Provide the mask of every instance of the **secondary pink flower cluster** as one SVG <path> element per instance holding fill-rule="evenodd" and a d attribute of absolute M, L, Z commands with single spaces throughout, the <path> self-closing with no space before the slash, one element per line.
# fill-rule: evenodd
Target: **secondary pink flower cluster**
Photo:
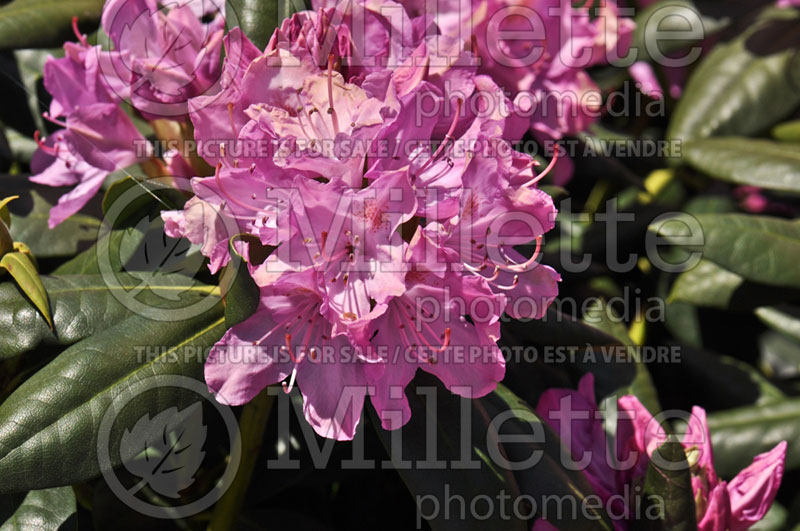
<path fill-rule="evenodd" d="M 581 461 L 588 451 L 592 456 L 583 472 L 597 494 L 615 515 L 624 517 L 614 522 L 616 530 L 625 530 L 636 501 L 624 498 L 623 493 L 635 493 L 633 486 L 642 485 L 652 453 L 667 440 L 667 434 L 660 422 L 633 396 L 623 396 L 617 401 L 618 419 L 616 428 L 615 445 L 607 450 L 603 419 L 596 404 L 593 375 L 587 374 L 580 380 L 578 389 L 549 389 L 542 395 L 536 409 L 537 414 L 559 434 L 574 460 Z M 720 479 L 714 469 L 712 446 L 704 409 L 694 406 L 682 442 L 690 468 L 698 528 L 702 531 L 742 531 L 761 520 L 772 505 L 783 475 L 787 443 L 783 441 L 767 452 L 756 456 L 751 464 L 728 482 Z M 544 531 L 555 528 L 544 520 L 538 520 L 533 530 Z M 609 464 L 608 455 L 614 456 L 619 464 L 613 467 Z"/>
<path fill-rule="evenodd" d="M 64 43 L 64 58 L 49 57 L 44 68 L 44 84 L 53 99 L 45 118 L 62 127 L 43 141 L 36 138 L 40 146 L 31 164 L 34 175 L 31 181 L 50 186 L 75 186 L 70 192 L 63 195 L 51 211 L 49 222 L 51 229 L 79 210 L 99 191 L 109 173 L 149 160 L 153 152 L 123 104 L 129 103 L 143 119 L 142 124 L 151 133 L 146 121 L 169 120 L 176 124 L 185 119 L 187 100 L 212 88 L 218 79 L 224 19 L 218 15 L 208 25 L 201 22 L 198 6 L 212 7 L 222 0 L 199 0 L 178 2 L 167 12 L 159 9 L 155 0 L 107 0 L 103 13 L 102 28 L 110 41 L 105 49 L 102 45 L 91 46 L 77 30 L 77 18 L 73 22 L 78 43 Z M 188 165 L 185 161 L 167 157 L 165 173 L 186 174 Z"/>
<path fill-rule="evenodd" d="M 496 344 L 503 310 L 516 317 L 540 317 L 557 293 L 558 273 L 536 261 L 543 234 L 554 226 L 555 210 L 551 197 L 537 188 L 536 160 L 509 148 L 526 130 L 526 122 L 509 111 L 511 103 L 490 77 L 477 74 L 469 52 L 461 52 L 461 60 L 433 69 L 449 42 L 441 36 L 417 40 L 412 33 L 393 33 L 411 24 L 392 26 L 379 10 L 396 4 L 370 2 L 339 13 L 337 7 L 296 14 L 279 28 L 263 53 L 236 29 L 225 37 L 226 58 L 223 93 L 190 100 L 197 143 L 229 139 L 209 161 L 216 166 L 215 176 L 193 180 L 195 195 L 181 211 L 163 213 L 168 235 L 184 236 L 201 247 L 214 272 L 229 262 L 228 241 L 236 233 L 252 234 L 262 246 L 278 247 L 262 264 L 250 263 L 252 276 L 261 289 L 261 306 L 252 317 L 229 330 L 208 357 L 205 380 L 221 401 L 234 405 L 248 402 L 267 385 L 283 381 L 288 391 L 296 382 L 303 396 L 305 417 L 320 435 L 337 439 L 352 439 L 368 394 L 387 430 L 401 427 L 411 416 L 404 390 L 418 368 L 434 374 L 452 391 L 468 398 L 486 395 L 504 376 L 504 361 Z M 446 98 L 444 84 L 459 84 L 462 97 Z M 522 256 L 513 246 L 533 243 L 532 256 Z M 254 243 L 242 243 L 241 252 L 247 256 Z M 366 28 L 359 39 L 356 27 L 364 21 Z M 266 153 L 246 147 L 266 146 Z M 326 51 L 327 37 L 335 39 Z"/>

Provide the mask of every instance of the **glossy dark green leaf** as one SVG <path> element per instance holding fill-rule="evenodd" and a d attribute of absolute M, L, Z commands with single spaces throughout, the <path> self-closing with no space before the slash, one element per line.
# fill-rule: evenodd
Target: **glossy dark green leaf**
<path fill-rule="evenodd" d="M 656 509 L 655 514 L 661 513 L 657 520 L 643 519 L 633 525 L 633 529 L 688 531 L 697 529 L 696 515 L 690 469 L 683 447 L 679 441 L 673 439 L 666 442 L 656 449 L 648 464 L 644 484 L 645 514 Z"/>
<path fill-rule="evenodd" d="M 669 296 L 670 301 L 689 303 L 698 306 L 707 306 L 723 308 L 727 308 L 735 292 L 744 282 L 743 278 L 707 260 L 701 260 L 696 267 L 682 273 L 676 279 Z"/>
<path fill-rule="evenodd" d="M 71 26 L 72 16 L 78 16 L 83 30 L 87 31 L 96 26 L 100 19 L 102 8 L 104 4 L 103 0 L 72 0 L 68 2 L 55 0 L 14 0 L 0 9 L 0 50 L 27 48 L 41 48 L 58 47 L 66 40 L 75 40 Z"/>
<path fill-rule="evenodd" d="M 77 512 L 76 499 L 72 487 L 62 487 L 31 491 L 24 495 L 19 495 L 22 499 L 16 505 L 15 511 L 6 519 L 0 520 L 0 531 L 26 531 L 34 529 L 38 531 L 68 531 L 77 529 Z M 6 516 L 0 513 L 0 517 Z"/>
<path fill-rule="evenodd" d="M 84 210 L 72 216 L 51 230 L 48 225 L 49 211 L 60 195 L 65 191 L 61 188 L 51 188 L 32 184 L 23 176 L 2 176 L 3 186 L 7 186 L 21 197 L 8 205 L 11 215 L 11 223 L 10 232 L 14 240 L 26 243 L 37 258 L 70 257 L 96 241 L 101 222 L 98 218 L 82 212 L 94 210 L 97 205 L 94 200 Z"/>
<path fill-rule="evenodd" d="M 129 228 L 141 222 L 144 216 L 150 213 L 165 209 L 181 209 L 186 199 L 179 190 L 169 187 L 164 180 L 154 181 L 144 180 L 137 176 L 128 175 L 113 183 L 106 192 L 102 201 L 102 209 L 105 216 L 112 229 Z M 118 201 L 124 201 L 124 204 L 114 205 Z"/>
<path fill-rule="evenodd" d="M 205 350 L 221 337 L 225 329 L 221 304 L 213 310 L 179 323 L 166 321 L 156 322 L 135 315 L 72 346 L 24 382 L 0 407 L 0 467 L 3 471 L 0 492 L 12 492 L 66 485 L 97 477 L 102 470 L 97 451 L 98 432 L 103 416 L 121 393 L 132 392 L 131 387 L 155 375 L 182 375 L 201 381 Z M 153 415 L 167 408 L 189 405 L 187 393 L 176 387 L 164 387 L 137 395 L 135 401 L 115 412 L 115 425 L 133 426 L 144 414 Z M 109 434 L 111 464 L 119 464 L 119 439 L 122 429 Z"/>
<path fill-rule="evenodd" d="M 798 30 L 800 26 L 800 18 L 794 9 L 769 9 L 738 37 L 726 43 L 717 44 L 694 71 L 675 109 L 667 134 L 668 139 L 681 141 L 712 136 L 729 135 L 748 136 L 768 128 L 790 113 L 800 102 L 797 80 L 792 74 L 795 67 Z"/>
<path fill-rule="evenodd" d="M 435 516 L 432 511 L 434 500 L 443 505 L 450 496 L 461 496 L 470 501 L 489 492 L 505 492 L 513 500 L 524 494 L 531 495 L 538 505 L 546 495 L 583 499 L 593 492 L 581 473 L 564 469 L 560 463 L 561 444 L 556 434 L 540 421 L 527 405 L 502 386 L 486 397 L 475 400 L 464 400 L 446 391 L 437 381 L 425 374 L 420 374 L 406 392 L 412 412 L 411 421 L 398 431 L 389 432 L 382 429 L 375 414 L 373 418 L 379 436 L 389 452 L 393 451 L 412 466 L 399 466 L 399 459 L 394 460 L 400 474 L 412 494 L 424 504 L 419 509 L 433 516 L 428 522 L 434 530 L 530 529 L 531 523 L 513 517 L 503 520 L 499 506 L 486 520 L 476 518 L 467 511 L 463 520 L 460 516 L 446 518 L 442 506 Z M 577 520 L 567 513 L 563 520 L 551 522 L 560 529 L 610 529 L 607 520 L 590 521 L 578 511 Z M 424 460 L 438 460 L 445 466 L 427 467 Z M 514 515 L 511 506 L 502 509 L 505 515 Z M 508 470 L 515 462 L 520 470 Z M 522 464 L 529 459 L 535 464 Z M 435 447 L 430 445 L 435 435 Z M 534 462 L 532 455 L 541 457 Z M 426 433 L 433 428 L 436 434 Z"/>
<path fill-rule="evenodd" d="M 797 258 L 800 254 L 800 223 L 772 217 L 737 214 L 706 214 L 695 216 L 703 230 L 705 244 L 702 247 L 703 257 L 721 267 L 746 279 L 767 285 L 800 288 L 800 270 L 797 266 Z M 660 234 L 668 239 L 688 235 L 690 230 L 684 222 L 667 222 L 660 226 Z M 720 283 L 727 288 L 734 283 L 730 278 Z"/>
<path fill-rule="evenodd" d="M 68 261 L 60 265 L 52 274 L 59 275 L 97 275 L 101 273 L 99 262 L 100 253 L 108 253 L 112 271 L 121 271 L 126 263 L 131 259 L 146 235 L 137 227 L 124 229 L 114 230 L 104 233 L 98 240 L 96 245 L 80 253 Z"/>
<path fill-rule="evenodd" d="M 9 252 L 0 257 L 0 271 L 5 271 L 12 277 L 19 288 L 38 310 L 47 323 L 50 328 L 53 329 L 53 321 L 49 298 L 35 265 L 28 255 L 18 252 Z"/>
<path fill-rule="evenodd" d="M 800 399 L 792 398 L 763 405 L 733 409 L 709 414 L 708 419 L 714 452 L 715 468 L 720 475 L 726 478 L 731 478 L 752 462 L 753 457 L 771 449 L 784 439 L 788 442 L 786 461 L 786 469 L 792 469 L 800 466 Z"/>
<path fill-rule="evenodd" d="M 696 267 L 682 273 L 676 278 L 669 296 L 669 302 L 677 304 L 684 303 L 696 306 L 735 310 L 750 310 L 766 304 L 775 304 L 800 299 L 800 290 L 765 285 L 747 281 L 742 277 L 723 268 L 707 260 L 701 260 Z"/>
<path fill-rule="evenodd" d="M 55 333 L 51 331 L 47 324 L 21 293 L 16 284 L 9 282 L 0 283 L 0 360 L 16 356 L 42 345 L 70 345 L 116 324 L 133 313 L 114 295 L 101 275 L 80 276 L 43 277 L 43 284 L 50 297 Z M 164 276 L 157 285 L 149 286 L 151 293 L 143 292 L 141 300 L 153 306 L 166 309 L 184 306 L 207 296 L 211 287 L 199 285 L 189 278 L 178 275 Z M 138 290 L 142 284 L 141 280 L 129 275 L 118 274 L 116 290 Z M 179 295 L 178 299 L 172 300 L 154 295 L 168 289 Z"/>
<path fill-rule="evenodd" d="M 30 529 L 35 529 L 39 531 L 69 531 L 78 528 L 78 510 L 75 500 L 75 494 L 70 487 L 58 487 L 52 489 L 32 490 L 23 498 L 12 515 L 4 521 L 0 522 L 0 531 L 26 531 Z"/>
<path fill-rule="evenodd" d="M 792 144 L 736 137 L 721 137 L 692 140 L 683 147 L 683 153 L 688 163 L 697 169 L 721 180 L 740 185 L 749 185 L 772 190 L 800 193 L 800 149 Z"/>
<path fill-rule="evenodd" d="M 230 328 L 242 322 L 256 312 L 260 299 L 260 290 L 250 275 L 247 260 L 237 250 L 235 244 L 239 237 L 234 235 L 229 242 L 229 250 L 232 260 L 228 266 L 234 272 L 230 285 L 225 294 L 225 318 L 227 327 Z"/>
<path fill-rule="evenodd" d="M 284 0 L 226 0 L 226 24 L 229 29 L 239 26 L 246 36 L 260 49 L 265 48 L 275 28 L 279 26 L 285 15 L 286 5 L 291 3 Z"/>

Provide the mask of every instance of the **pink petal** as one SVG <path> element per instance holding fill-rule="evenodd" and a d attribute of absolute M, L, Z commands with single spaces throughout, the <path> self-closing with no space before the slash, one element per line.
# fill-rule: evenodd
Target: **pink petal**
<path fill-rule="evenodd" d="M 768 452 L 757 455 L 754 459 L 753 463 L 739 473 L 728 485 L 727 490 L 731 503 L 731 519 L 730 528 L 733 531 L 745 530 L 762 519 L 772 505 L 783 476 L 787 444 L 785 440 Z"/>

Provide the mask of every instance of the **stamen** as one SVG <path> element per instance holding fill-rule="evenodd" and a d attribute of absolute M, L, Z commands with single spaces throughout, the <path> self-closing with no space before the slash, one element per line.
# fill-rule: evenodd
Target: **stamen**
<path fill-rule="evenodd" d="M 281 383 L 285 394 L 289 394 L 292 390 L 296 379 L 297 371 L 297 365 L 295 365 L 292 371 L 288 385 L 285 381 Z"/>
<path fill-rule="evenodd" d="M 40 149 L 46 153 L 55 157 L 57 157 L 59 152 L 57 144 L 55 148 L 47 145 L 44 142 L 45 139 L 40 138 L 40 133 L 37 129 L 34 133 L 34 140 Z"/>
<path fill-rule="evenodd" d="M 88 48 L 88 43 L 85 35 L 81 34 L 78 27 L 78 16 L 72 16 L 72 27 L 73 31 L 81 45 Z"/>
<path fill-rule="evenodd" d="M 44 112 L 43 111 L 42 116 L 49 121 L 66 129 L 68 126 L 66 122 L 62 121 L 60 121 L 50 116 L 49 112 Z"/>
<path fill-rule="evenodd" d="M 536 247 L 533 254 L 526 262 L 519 264 L 518 263 L 508 264 L 501 266 L 495 266 L 501 268 L 506 271 L 513 272 L 524 272 L 528 270 L 532 264 L 534 264 L 539 255 L 542 244 L 542 234 L 536 238 Z M 509 263 L 512 262 L 505 254 L 502 244 L 499 248 L 504 257 Z"/>
<path fill-rule="evenodd" d="M 463 101 L 460 97 L 457 100 L 457 109 L 450 127 L 443 140 L 435 152 L 418 171 L 417 173 L 421 173 L 423 171 L 437 159 L 444 151 L 450 142 L 455 140 L 453 135 L 457 125 L 458 119 L 460 118 Z"/>
<path fill-rule="evenodd" d="M 302 351 L 299 356 L 295 356 L 294 351 L 291 345 L 292 335 L 289 333 L 285 333 L 285 345 L 281 348 L 284 348 L 288 353 L 291 359 L 295 364 L 299 364 L 303 360 L 305 356 L 305 351 Z"/>
<path fill-rule="evenodd" d="M 558 144 L 554 144 L 554 151 L 553 156 L 550 162 L 543 172 L 536 176 L 530 181 L 524 184 L 523 186 L 531 186 L 535 184 L 548 174 L 554 167 L 558 159 L 559 155 L 559 149 Z"/>
<path fill-rule="evenodd" d="M 434 352 L 440 353 L 445 351 L 449 347 L 451 335 L 451 330 L 448 326 L 444 332 L 444 337 L 441 346 L 435 347 L 425 338 L 424 334 L 416 330 L 414 324 L 413 326 L 414 321 L 408 314 L 402 304 L 401 302 L 398 306 L 400 311 L 410 325 L 402 329 L 409 329 L 411 333 L 415 335 L 415 339 L 422 345 L 419 346 L 424 346 Z M 437 337 L 436 331 L 424 320 L 420 320 L 426 331 L 428 331 L 432 336 Z"/>
<path fill-rule="evenodd" d="M 473 266 L 465 262 L 462 264 L 469 270 L 475 273 L 477 273 L 481 272 L 486 269 L 487 265 L 486 263 L 482 264 L 478 267 Z"/>
<path fill-rule="evenodd" d="M 339 133 L 338 117 L 334 108 L 333 93 L 333 70 L 334 54 L 330 53 L 328 57 L 328 89 L 329 107 L 328 112 L 331 116 L 334 133 L 335 135 Z"/>
<path fill-rule="evenodd" d="M 506 286 L 494 284 L 494 287 L 501 290 L 511 290 L 515 288 L 518 284 L 519 280 L 519 276 L 515 275 L 514 277 L 511 285 Z"/>

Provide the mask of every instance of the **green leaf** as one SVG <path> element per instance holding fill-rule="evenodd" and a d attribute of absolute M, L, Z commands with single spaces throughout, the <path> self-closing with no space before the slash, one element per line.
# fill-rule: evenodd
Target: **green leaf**
<path fill-rule="evenodd" d="M 800 342 L 800 310 L 795 307 L 783 307 L 759 307 L 755 311 L 756 316 L 766 325 L 775 330 L 796 341 Z"/>
<path fill-rule="evenodd" d="M 63 487 L 31 491 L 24 495 L 20 495 L 21 501 L 15 504 L 16 508 L 13 514 L 6 519 L 0 520 L 0 531 L 23 531 L 34 529 L 41 531 L 68 531 L 77 529 L 77 509 L 76 500 L 72 487 Z M 0 516 L 5 516 L 1 510 Z"/>
<path fill-rule="evenodd" d="M 735 137 L 696 139 L 685 144 L 683 152 L 688 163 L 695 168 L 721 180 L 741 185 L 749 185 L 772 190 L 800 193 L 800 151 L 797 146 L 765 140 L 759 140 Z"/>
<path fill-rule="evenodd" d="M 735 292 L 744 282 L 743 278 L 707 260 L 701 260 L 697 266 L 680 274 L 673 285 L 669 297 L 669 301 L 682 302 L 698 306 L 708 306 L 722 308 L 727 308 Z"/>
<path fill-rule="evenodd" d="M 247 260 L 236 250 L 235 242 L 243 235 L 235 235 L 229 239 L 229 251 L 232 258 L 231 263 L 227 266 L 233 273 L 233 277 L 225 295 L 225 316 L 226 326 L 230 328 L 244 321 L 256 312 L 260 301 L 260 290 L 250 275 Z"/>
<path fill-rule="evenodd" d="M 676 531 L 697 529 L 695 504 L 692 485 L 690 468 L 682 444 L 673 438 L 670 439 L 655 450 L 648 464 L 645 478 L 644 489 L 645 503 L 647 507 L 644 514 L 648 514 L 658 507 L 662 513 L 656 522 L 648 519 L 646 525 L 642 526 L 633 525 L 634 529 L 663 530 L 671 530 Z"/>
<path fill-rule="evenodd" d="M 793 121 L 785 122 L 777 125 L 772 129 L 771 134 L 776 140 L 783 142 L 794 142 L 792 143 L 800 142 L 800 120 L 795 120 Z"/>
<path fill-rule="evenodd" d="M 10 233 L 14 240 L 26 243 L 37 258 L 71 257 L 97 239 L 98 230 L 102 221 L 91 215 L 80 213 L 73 215 L 53 229 L 48 227 L 49 210 L 56 202 L 59 196 L 64 193 L 63 189 L 47 187 L 30 183 L 25 176 L 15 176 L 5 175 L 0 177 L 2 184 L 21 198 L 8 205 L 11 215 Z M 91 201 L 83 211 L 91 211 L 97 207 L 96 201 Z"/>
<path fill-rule="evenodd" d="M 226 22 L 228 30 L 238 26 L 249 39 L 260 49 L 264 49 L 275 29 L 287 15 L 283 12 L 292 1 L 270 0 L 226 0 Z"/>
<path fill-rule="evenodd" d="M 0 220 L 10 227 L 11 221 L 10 214 L 7 207 L 8 203 L 14 200 L 19 198 L 19 196 L 11 196 L 0 200 Z"/>
<path fill-rule="evenodd" d="M 149 181 L 129 175 L 113 183 L 108 189 L 102 200 L 102 210 L 106 217 L 113 216 L 114 219 L 107 219 L 112 229 L 129 228 L 135 224 L 139 223 L 146 214 L 163 209 L 182 209 L 186 199 L 180 191 L 166 186 L 163 180 L 157 181 Z M 115 202 L 119 201 L 124 196 L 125 203 L 121 207 L 117 206 L 110 215 Z"/>
<path fill-rule="evenodd" d="M 0 256 L 5 254 L 14 250 L 14 240 L 10 233 L 8 228 L 6 224 L 0 219 Z"/>
<path fill-rule="evenodd" d="M 678 102 L 667 132 L 667 139 L 681 141 L 712 136 L 731 135 L 748 136 L 768 128 L 787 115 L 800 103 L 800 93 L 797 89 L 797 80 L 791 77 L 796 59 L 795 48 L 791 43 L 800 27 L 795 9 L 768 9 L 743 33 L 729 42 L 716 45 L 693 73 L 682 96 Z"/>
<path fill-rule="evenodd" d="M 221 305 L 217 305 L 215 309 L 183 322 L 151 321 L 139 316 L 133 316 L 72 346 L 22 384 L 0 407 L 0 469 L 4 470 L 0 492 L 13 492 L 72 484 L 97 477 L 101 472 L 97 451 L 99 427 L 105 413 L 118 395 L 128 392 L 139 382 L 157 375 L 180 375 L 202 380 L 204 352 L 221 337 L 225 329 Z M 144 414 L 154 415 L 168 407 L 184 407 L 197 400 L 197 396 L 175 387 L 164 387 L 139 395 L 125 407 L 116 412 L 115 425 L 132 427 Z M 110 432 L 110 451 L 113 466 L 119 464 L 120 428 Z"/>
<path fill-rule="evenodd" d="M 705 244 L 702 248 L 704 258 L 713 262 L 719 266 L 746 279 L 768 285 L 800 288 L 800 270 L 797 266 L 797 259 L 800 254 L 800 223 L 771 217 L 736 214 L 704 214 L 695 216 L 704 232 Z M 683 223 L 667 221 L 661 225 L 660 234 L 668 239 L 678 238 L 689 234 L 689 228 Z M 729 287 L 734 282 L 730 278 L 721 284 Z"/>
<path fill-rule="evenodd" d="M 99 275 L 101 272 L 98 258 L 103 253 L 108 253 L 111 265 L 110 269 L 114 271 L 122 271 L 123 267 L 134 255 L 145 237 L 144 232 L 137 227 L 108 231 L 103 234 L 96 245 L 82 252 L 56 268 L 53 274 L 58 275 Z"/>
<path fill-rule="evenodd" d="M 781 441 L 786 440 L 788 444 L 786 460 L 786 470 L 800 466 L 800 399 L 794 398 L 787 400 L 756 406 L 733 409 L 709 414 L 708 421 L 714 450 L 715 468 L 719 474 L 725 478 L 731 478 L 748 465 L 757 454 L 770 450 Z"/>
<path fill-rule="evenodd" d="M 759 337 L 760 365 L 767 374 L 776 379 L 783 380 L 794 378 L 800 375 L 800 343 L 796 342 L 777 332 L 768 330 Z"/>
<path fill-rule="evenodd" d="M 53 329 L 53 323 L 48 295 L 43 285 L 36 268 L 30 257 L 25 254 L 17 252 L 12 252 L 4 254 L 0 259 L 0 271 L 5 270 L 13 277 L 16 283 L 29 300 L 34 304 L 46 321 L 51 329 Z"/>
<path fill-rule="evenodd" d="M 669 297 L 669 303 L 686 303 L 696 306 L 735 310 L 750 310 L 766 304 L 775 304 L 800 298 L 800 291 L 796 290 L 765 285 L 747 281 L 742 277 L 723 268 L 703 258 L 696 267 L 680 274 L 673 285 Z"/>
<path fill-rule="evenodd" d="M 494 393 L 476 400 L 462 399 L 445 390 L 438 381 L 426 374 L 420 373 L 406 392 L 412 412 L 410 422 L 399 430 L 390 432 L 382 429 L 376 414 L 372 416 L 379 437 L 390 452 L 394 451 L 393 461 L 405 483 L 420 505 L 420 514 L 431 512 L 433 499 L 446 504 L 449 496 L 463 496 L 467 503 L 488 492 L 503 492 L 513 500 L 524 494 L 532 496 L 540 510 L 544 495 L 556 496 L 580 500 L 593 493 L 583 473 L 565 469 L 561 464 L 561 443 L 557 435 L 544 424 L 527 405 L 500 384 Z M 466 512 L 464 520 L 460 515 L 446 517 L 441 504 L 438 513 L 428 522 L 433 530 L 528 530 L 531 524 L 513 517 L 505 519 L 500 514 L 513 515 L 510 506 L 492 511 L 488 519 L 478 519 Z M 571 520 L 572 514 L 563 514 L 564 520 L 551 522 L 560 529 L 611 529 L 608 520 L 588 520 L 578 510 L 577 520 Z M 443 462 L 446 466 L 437 467 L 423 466 L 422 461 L 428 459 Z M 524 466 L 519 464 L 537 455 L 541 457 L 535 464 Z M 435 436 L 436 446 L 429 446 L 429 441 Z M 508 470 L 515 462 L 520 470 Z M 396 457 L 405 460 L 407 466 L 402 466 Z M 426 420 L 435 414 L 436 423 Z M 429 429 L 435 429 L 435 434 L 428 434 Z M 529 440 L 521 439 L 526 434 Z"/>
<path fill-rule="evenodd" d="M 11 281 L 0 284 L 0 360 L 13 357 L 43 345 L 59 345 L 68 346 L 118 323 L 133 314 L 114 294 L 101 275 L 43 277 L 43 284 L 49 296 L 53 311 L 54 333 Z M 211 286 L 199 285 L 191 279 L 180 275 L 161 276 L 158 284 L 148 286 L 149 290 L 141 292 L 141 300 L 151 306 L 164 309 L 179 308 L 208 295 Z M 129 275 L 119 274 L 117 278 L 118 286 L 112 289 L 120 291 L 138 290 L 142 284 L 141 280 Z M 180 297 L 173 301 L 156 295 L 169 290 Z"/>
<path fill-rule="evenodd" d="M 103 0 L 72 0 L 68 2 L 56 0 L 15 0 L 0 9 L 0 50 L 7 50 L 23 48 L 41 48 L 58 47 L 66 40 L 74 40 L 75 37 L 71 27 L 72 17 L 78 15 L 81 27 L 85 31 L 96 27 L 104 4 Z"/>
<path fill-rule="evenodd" d="M 724 11 L 715 7 L 713 2 L 701 0 L 661 0 L 639 11 L 635 17 L 636 26 L 631 48 L 639 51 L 638 60 L 652 60 L 652 52 L 657 50 L 664 54 L 681 49 L 680 57 L 689 52 L 685 49 L 697 44 L 702 38 L 706 38 L 729 25 L 733 12 L 740 13 L 750 10 L 753 6 L 741 1 L 736 6 L 734 2 L 729 2 Z M 659 37 L 658 32 L 686 32 L 688 28 L 687 19 L 700 18 L 703 28 L 701 38 L 665 39 L 663 33 Z"/>

